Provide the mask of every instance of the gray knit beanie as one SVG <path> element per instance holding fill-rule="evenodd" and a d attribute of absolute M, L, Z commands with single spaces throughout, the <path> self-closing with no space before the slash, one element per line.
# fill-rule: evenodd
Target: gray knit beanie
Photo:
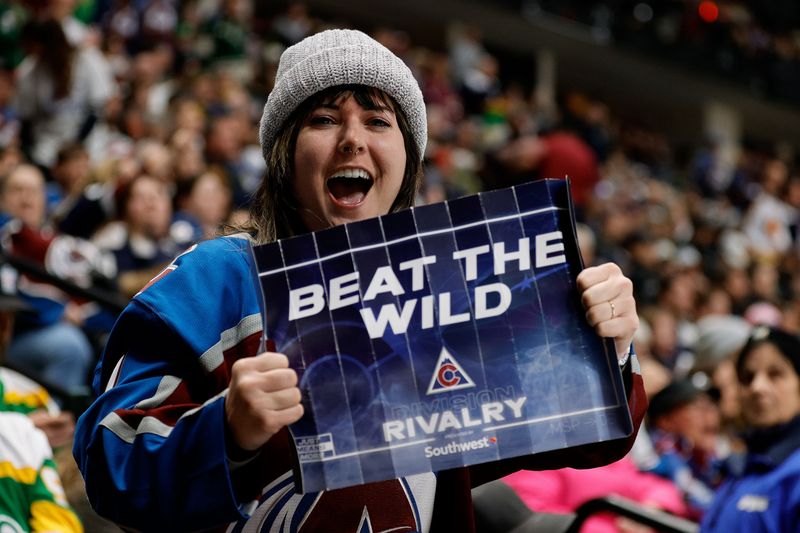
<path fill-rule="evenodd" d="M 341 85 L 358 84 L 376 88 L 393 97 L 407 117 L 413 139 L 419 149 L 420 157 L 424 155 L 427 138 L 427 124 L 425 104 L 418 84 L 407 65 L 384 46 L 360 31 L 335 29 L 317 33 L 286 49 L 281 55 L 274 87 L 267 100 L 260 124 L 260 139 L 263 156 L 267 158 L 278 132 L 291 113 L 308 97 L 327 88 Z"/>

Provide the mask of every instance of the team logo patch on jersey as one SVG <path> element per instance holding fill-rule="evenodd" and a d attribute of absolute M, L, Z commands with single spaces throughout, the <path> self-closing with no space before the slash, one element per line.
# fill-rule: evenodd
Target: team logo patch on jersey
<path fill-rule="evenodd" d="M 474 382 L 453 356 L 443 347 L 435 366 L 433 375 L 426 394 L 431 394 L 473 387 L 476 386 Z"/>
<path fill-rule="evenodd" d="M 748 494 L 741 497 L 737 503 L 737 510 L 745 512 L 763 512 L 767 510 L 769 506 L 769 498 L 765 496 L 759 495 Z"/>
<path fill-rule="evenodd" d="M 165 277 L 170 273 L 178 268 L 178 266 L 175 262 L 179 258 L 191 252 L 197 248 L 197 244 L 193 244 L 185 251 L 180 254 L 166 267 L 153 278 L 143 286 L 141 290 L 134 296 L 137 296 L 144 292 L 154 284 L 159 281 Z"/>

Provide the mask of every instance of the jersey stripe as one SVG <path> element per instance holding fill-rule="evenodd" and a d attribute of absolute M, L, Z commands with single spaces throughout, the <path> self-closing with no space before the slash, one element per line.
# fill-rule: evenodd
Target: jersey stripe
<path fill-rule="evenodd" d="M 239 344 L 248 337 L 254 334 L 262 331 L 262 317 L 260 313 L 256 313 L 245 317 L 234 327 L 222 332 L 220 336 L 220 340 L 204 352 L 200 357 L 200 364 L 208 373 L 212 372 L 224 362 L 224 353 Z"/>

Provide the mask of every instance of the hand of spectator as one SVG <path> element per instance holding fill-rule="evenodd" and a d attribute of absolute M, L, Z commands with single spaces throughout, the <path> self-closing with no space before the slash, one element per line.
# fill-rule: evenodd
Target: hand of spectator
<path fill-rule="evenodd" d="M 281 353 L 265 352 L 253 357 L 241 359 L 235 362 L 232 367 L 232 375 L 225 405 L 226 422 L 231 435 L 236 444 L 244 450 L 250 451 L 258 449 L 282 428 L 300 419 L 303 414 L 300 391 L 297 387 L 298 378 L 296 372 L 289 368 L 288 358 Z"/>
<path fill-rule="evenodd" d="M 69 445 L 74 434 L 75 424 L 74 416 L 68 412 L 62 412 L 58 414 L 52 414 L 43 410 L 39 410 L 30 413 L 28 416 L 36 427 L 45 433 L 51 448 L 58 448 Z"/>
<path fill-rule="evenodd" d="M 617 265 L 613 263 L 607 263 L 599 266 L 586 268 L 577 277 L 578 288 L 581 292 L 587 320 L 600 336 L 614 339 L 617 354 L 619 358 L 623 358 L 628 351 L 634 335 L 639 325 L 639 320 L 633 295 L 633 285 L 630 279 L 625 276 Z"/>

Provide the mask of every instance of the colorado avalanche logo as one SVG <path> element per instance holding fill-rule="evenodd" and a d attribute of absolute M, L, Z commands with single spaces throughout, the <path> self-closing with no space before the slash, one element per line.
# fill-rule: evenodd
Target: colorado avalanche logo
<path fill-rule="evenodd" d="M 431 394 L 460 389 L 474 387 L 475 383 L 473 381 L 452 355 L 443 347 L 435 366 L 427 394 Z"/>

